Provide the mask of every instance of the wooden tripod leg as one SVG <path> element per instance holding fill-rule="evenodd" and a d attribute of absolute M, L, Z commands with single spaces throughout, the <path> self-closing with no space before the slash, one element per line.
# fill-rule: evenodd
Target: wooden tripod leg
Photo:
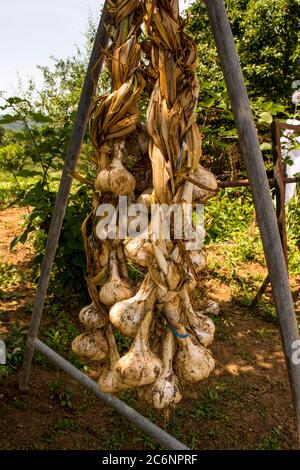
<path fill-rule="evenodd" d="M 276 307 L 289 377 L 297 423 L 298 440 L 300 444 L 300 362 L 295 360 L 295 349 L 299 343 L 299 334 L 289 282 L 284 253 L 278 228 L 259 142 L 243 76 L 224 2 L 223 0 L 204 0 L 208 13 L 225 79 L 235 121 L 239 136 L 239 140 L 243 156 L 245 160 L 259 226 L 272 287 L 274 300 Z"/>
<path fill-rule="evenodd" d="M 73 179 L 72 175 L 75 171 L 77 162 L 86 128 L 93 98 L 102 67 L 102 51 L 106 47 L 108 39 L 106 30 L 108 17 L 107 8 L 105 3 L 96 36 L 87 71 L 75 119 L 58 192 L 49 231 L 36 294 L 34 302 L 23 362 L 20 374 L 19 386 L 20 390 L 26 390 L 28 387 L 28 383 L 34 350 L 35 341 L 37 337 L 52 267 L 56 251 L 70 191 Z"/>

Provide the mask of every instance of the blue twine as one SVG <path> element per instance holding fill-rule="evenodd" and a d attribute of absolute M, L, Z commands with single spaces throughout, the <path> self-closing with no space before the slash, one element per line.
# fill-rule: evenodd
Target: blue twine
<path fill-rule="evenodd" d="M 190 336 L 189 335 L 188 333 L 183 335 L 177 332 L 177 330 L 169 324 L 166 324 L 167 328 L 169 328 L 175 336 L 182 339 L 185 339 Z"/>

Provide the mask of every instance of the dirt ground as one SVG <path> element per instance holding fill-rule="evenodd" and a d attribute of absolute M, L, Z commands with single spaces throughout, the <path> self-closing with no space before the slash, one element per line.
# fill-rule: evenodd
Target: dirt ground
<path fill-rule="evenodd" d="M 209 291 L 209 298 L 220 302 L 220 315 L 214 318 L 216 326 L 216 337 L 211 349 L 216 360 L 216 368 L 209 380 L 191 387 L 187 385 L 184 398 L 168 419 L 139 401 L 135 390 L 120 396 L 126 402 L 190 447 L 196 449 L 293 449 L 297 447 L 291 398 L 279 332 L 275 322 L 266 321 L 257 309 L 253 310 L 242 306 L 232 297 L 231 287 L 218 278 L 208 275 L 204 282 L 203 291 L 196 293 L 196 302 L 204 293 Z M 49 366 L 46 361 L 35 361 L 30 378 L 30 391 L 22 394 L 18 391 L 18 367 L 6 377 L 1 379 L 0 396 L 1 415 L 0 428 L 0 447 L 4 449 L 158 449 L 157 444 L 104 405 L 63 373 Z M 7 334 L 14 324 L 21 329 L 28 324 L 34 289 L 26 277 L 34 253 L 30 244 L 16 246 L 12 252 L 8 248 L 12 238 L 20 233 L 23 209 L 11 208 L 0 213 L 0 261 L 9 265 L 16 280 L 7 288 L 0 287 L 0 335 Z M 293 278 L 291 283 L 298 315 L 300 311 L 299 297 L 300 280 Z M 250 263 L 240 268 L 244 273 L 259 272 L 265 275 L 265 268 L 256 263 Z"/>

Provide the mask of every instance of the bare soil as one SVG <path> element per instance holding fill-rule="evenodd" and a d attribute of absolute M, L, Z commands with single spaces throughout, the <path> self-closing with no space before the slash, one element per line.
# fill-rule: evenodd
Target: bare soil
<path fill-rule="evenodd" d="M 211 348 L 217 363 L 214 373 L 209 380 L 194 386 L 186 385 L 185 397 L 168 419 L 139 401 L 135 391 L 126 394 L 122 399 L 192 448 L 199 449 L 297 449 L 292 403 L 280 337 L 277 325 L 263 318 L 258 309 L 252 310 L 237 303 L 232 297 L 231 287 L 217 278 L 208 276 L 203 282 L 203 288 L 196 293 L 196 300 L 204 301 L 204 293 L 209 293 L 209 298 L 220 303 L 221 314 L 215 318 L 217 332 L 215 341 Z M 0 440 L 2 449 L 156 449 L 158 445 L 100 402 L 69 377 L 44 363 L 34 363 L 30 379 L 30 391 L 21 394 L 18 389 L 18 369 L 2 379 L 0 391 L 1 420 L 0 425 Z M 13 208 L 0 212 L 0 261 L 14 266 L 19 274 L 14 284 L 6 289 L 1 288 L 0 309 L 1 314 L 0 334 L 6 334 L 14 324 L 28 325 L 30 317 L 30 306 L 35 290 L 22 273 L 29 272 L 34 252 L 30 244 L 16 246 L 13 251 L 9 251 L 9 242 L 20 233 L 23 209 Z M 256 262 L 239 267 L 240 273 L 266 273 L 265 268 Z M 300 280 L 293 278 L 291 283 L 298 315 Z"/>

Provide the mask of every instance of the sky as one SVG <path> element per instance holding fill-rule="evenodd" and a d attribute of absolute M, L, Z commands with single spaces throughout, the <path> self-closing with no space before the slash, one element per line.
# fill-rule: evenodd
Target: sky
<path fill-rule="evenodd" d="M 37 70 L 36 65 L 51 65 L 50 55 L 59 58 L 66 58 L 74 53 L 76 45 L 83 46 L 85 42 L 84 34 L 87 27 L 89 12 L 91 13 L 95 21 L 98 22 L 103 0 L 0 0 L 0 91 L 4 91 L 6 96 L 11 96 L 18 91 L 18 73 L 25 84 L 28 77 L 33 78 L 38 87 L 42 85 L 41 73 Z M 181 8 L 190 0 L 180 0 Z"/>
<path fill-rule="evenodd" d="M 84 34 L 87 28 L 88 18 L 90 11 L 94 19 L 98 22 L 103 0 L 0 0 L 0 90 L 5 91 L 7 96 L 11 95 L 17 91 L 18 85 L 17 71 L 25 82 L 27 76 L 33 77 L 39 86 L 41 82 L 40 73 L 36 70 L 36 65 L 51 65 L 50 55 L 54 55 L 58 58 L 66 58 L 74 53 L 77 45 L 84 45 L 85 41 Z"/>

